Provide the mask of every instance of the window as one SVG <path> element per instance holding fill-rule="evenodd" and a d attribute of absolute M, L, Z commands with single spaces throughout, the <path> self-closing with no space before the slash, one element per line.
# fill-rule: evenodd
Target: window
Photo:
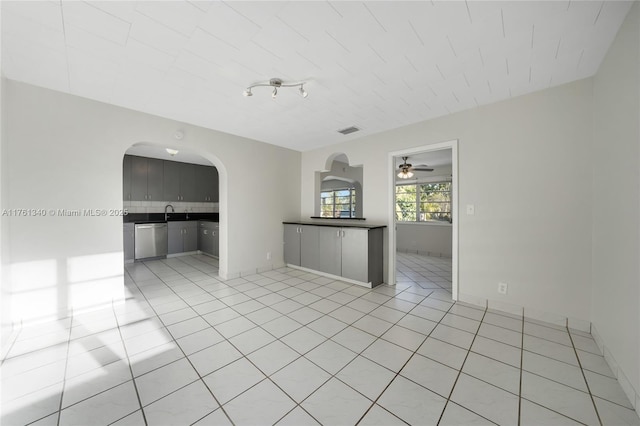
<path fill-rule="evenodd" d="M 434 183 L 414 184 L 396 185 L 396 220 L 402 222 L 451 222 L 451 182 L 436 182 Z"/>
<path fill-rule="evenodd" d="M 321 193 L 321 217 L 340 218 L 355 218 L 355 211 L 356 202 L 355 193 L 355 188 L 342 188 L 344 189 L 323 190 Z"/>

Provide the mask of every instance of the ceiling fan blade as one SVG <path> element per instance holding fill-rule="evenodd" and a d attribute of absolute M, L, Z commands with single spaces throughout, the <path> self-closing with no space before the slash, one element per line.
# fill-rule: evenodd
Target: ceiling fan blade
<path fill-rule="evenodd" d="M 412 166 L 412 170 L 417 171 L 425 171 L 430 172 L 434 170 L 434 169 L 429 167 L 425 165 L 421 165 L 413 167 Z"/>

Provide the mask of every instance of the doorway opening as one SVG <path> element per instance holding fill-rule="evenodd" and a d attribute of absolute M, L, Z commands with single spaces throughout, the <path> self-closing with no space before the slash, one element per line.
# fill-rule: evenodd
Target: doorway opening
<path fill-rule="evenodd" d="M 398 259 L 402 258 L 401 268 L 412 261 L 411 254 L 426 258 L 426 263 L 433 264 L 435 269 L 447 270 L 449 258 L 451 273 L 450 279 L 452 300 L 458 300 L 458 157 L 457 153 L 458 141 L 454 140 L 389 153 L 389 223 L 393 225 L 389 229 L 388 257 L 389 261 L 388 276 L 388 284 L 396 284 L 398 280 L 397 272 L 399 265 Z M 443 283 L 443 288 L 448 288 L 447 283 Z M 419 263 L 425 263 L 422 258 Z"/>
<path fill-rule="evenodd" d="M 201 152 L 183 147 L 176 147 L 176 151 L 172 153 L 166 146 L 145 142 L 134 143 L 124 154 L 123 169 L 123 208 L 142 221 L 159 221 L 168 224 L 166 251 L 166 258 L 194 254 L 205 254 L 212 258 L 220 276 L 226 279 L 228 262 L 227 255 L 226 184 L 227 180 L 226 170 L 218 158 L 206 152 Z M 132 223 L 126 224 L 123 240 L 125 263 L 132 263 L 137 257 L 135 253 L 135 237 L 133 243 L 127 231 L 134 234 L 136 218 L 131 216 Z M 139 181 L 146 176 L 147 196 L 141 195 L 134 176 L 137 172 Z M 200 233 L 207 233 L 207 240 L 212 239 L 211 244 L 206 244 Z M 127 254 L 127 245 L 131 246 Z M 135 170 L 137 165 L 140 170 Z"/>

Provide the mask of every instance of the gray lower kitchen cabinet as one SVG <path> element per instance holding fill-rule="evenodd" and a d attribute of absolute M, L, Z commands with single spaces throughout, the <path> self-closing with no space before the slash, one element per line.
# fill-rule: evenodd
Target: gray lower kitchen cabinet
<path fill-rule="evenodd" d="M 300 230 L 301 226 L 296 224 L 284 224 L 284 262 L 291 265 L 301 266 L 300 260 L 301 258 L 301 245 Z"/>
<path fill-rule="evenodd" d="M 342 269 L 341 276 L 359 281 L 365 282 L 369 281 L 369 277 L 378 275 L 382 277 L 382 236 L 380 231 L 379 242 L 376 242 L 378 233 L 373 230 L 353 228 L 342 228 L 341 232 L 342 236 L 341 241 L 341 261 Z M 380 270 L 375 272 L 375 251 L 380 248 L 380 260 L 377 264 Z M 370 239 L 372 240 L 370 245 Z"/>
<path fill-rule="evenodd" d="M 374 286 L 383 282 L 383 226 L 344 227 L 327 225 L 312 225 L 297 223 L 284 223 L 284 259 L 287 264 L 306 268 L 356 281 L 365 284 Z"/>
<path fill-rule="evenodd" d="M 174 222 L 168 222 L 168 254 L 174 254 L 186 252 L 192 252 L 198 250 L 197 235 L 197 221 L 176 221 Z"/>
<path fill-rule="evenodd" d="M 184 250 L 186 252 L 192 252 L 198 250 L 198 234 L 197 221 L 189 221 L 185 227 L 183 236 Z"/>
<path fill-rule="evenodd" d="M 163 195 L 163 181 L 164 169 L 163 160 L 135 156 L 131 156 L 131 200 L 140 201 L 162 201 Z"/>
<path fill-rule="evenodd" d="M 215 222 L 204 221 L 200 221 L 198 227 L 198 234 L 197 245 L 198 249 L 204 253 L 217 257 L 219 256 L 219 224 Z"/>
<path fill-rule="evenodd" d="M 318 227 L 303 225 L 294 225 L 284 224 L 284 258 L 286 263 L 311 269 L 318 270 L 319 242 L 319 234 Z"/>
<path fill-rule="evenodd" d="M 341 228 L 327 227 L 317 227 L 319 234 L 319 252 L 317 268 L 311 268 L 327 273 L 340 276 L 342 275 L 342 253 Z"/>
<path fill-rule="evenodd" d="M 124 258 L 125 262 L 134 260 L 135 252 L 135 230 L 134 223 L 123 223 L 123 248 Z"/>
<path fill-rule="evenodd" d="M 212 253 L 214 257 L 219 257 L 219 226 L 217 223 L 214 227 L 213 238 L 213 249 Z"/>

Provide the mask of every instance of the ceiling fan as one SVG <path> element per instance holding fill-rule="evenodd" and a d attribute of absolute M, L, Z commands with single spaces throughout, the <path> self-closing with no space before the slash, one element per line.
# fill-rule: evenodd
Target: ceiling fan
<path fill-rule="evenodd" d="M 434 170 L 434 169 L 427 166 L 423 164 L 414 166 L 407 162 L 408 157 L 402 157 L 404 163 L 399 166 L 399 171 L 397 175 L 399 178 L 406 179 L 413 177 L 413 171 L 425 171 L 430 172 Z"/>

